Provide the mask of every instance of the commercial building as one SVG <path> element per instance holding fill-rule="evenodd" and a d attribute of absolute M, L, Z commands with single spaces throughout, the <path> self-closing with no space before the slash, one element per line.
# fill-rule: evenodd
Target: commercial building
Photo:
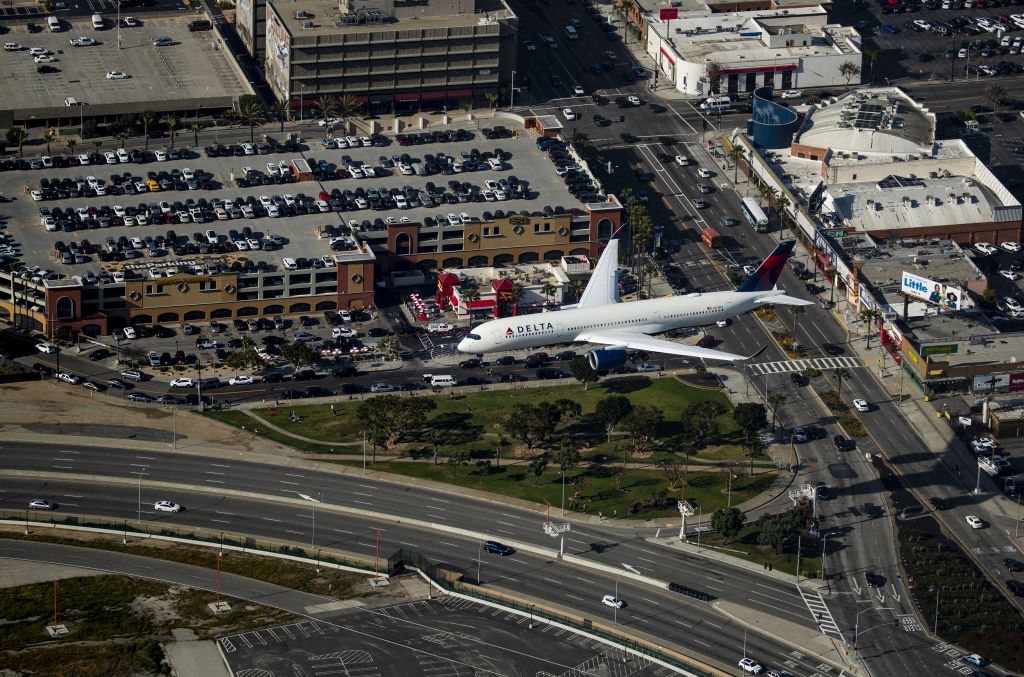
<path fill-rule="evenodd" d="M 853 28 L 831 24 L 826 9 L 817 7 L 718 13 L 697 10 L 666 14 L 664 19 L 652 14 L 643 16 L 647 27 L 645 43 L 646 51 L 655 63 L 660 77 L 668 79 L 678 91 L 694 96 L 749 94 L 761 87 L 770 86 L 779 89 L 806 88 L 858 84 L 862 58 L 860 36 Z M 841 67 L 847 63 L 857 67 L 857 73 L 844 73 Z"/>
<path fill-rule="evenodd" d="M 559 263 L 524 264 L 500 268 L 490 266 L 482 268 L 466 268 L 442 271 L 438 274 L 436 300 L 440 307 L 454 309 L 458 316 L 497 317 L 516 314 L 522 309 L 543 308 L 549 305 L 558 306 L 565 302 L 569 291 L 569 271 L 590 273 L 589 259 L 585 257 L 563 257 Z"/>
<path fill-rule="evenodd" d="M 265 59 L 266 80 L 279 99 L 291 101 L 294 107 L 310 107 L 321 95 L 352 96 L 371 113 L 397 113 L 428 109 L 456 109 L 467 103 L 484 104 L 486 94 L 498 92 L 499 83 L 509 81 L 516 62 L 518 19 L 503 0 L 341 0 L 304 0 L 294 1 L 266 0 Z"/>

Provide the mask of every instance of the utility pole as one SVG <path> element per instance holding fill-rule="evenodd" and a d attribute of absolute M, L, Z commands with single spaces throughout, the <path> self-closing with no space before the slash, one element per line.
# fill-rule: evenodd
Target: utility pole
<path fill-rule="evenodd" d="M 147 466 L 143 466 L 139 472 L 138 483 L 138 492 L 137 515 L 137 522 L 141 531 L 141 486 L 142 478 L 145 473 Z"/>
<path fill-rule="evenodd" d="M 800 576 L 800 562 L 802 542 L 802 537 L 798 535 L 798 550 L 796 564 L 796 583 L 799 584 Z"/>

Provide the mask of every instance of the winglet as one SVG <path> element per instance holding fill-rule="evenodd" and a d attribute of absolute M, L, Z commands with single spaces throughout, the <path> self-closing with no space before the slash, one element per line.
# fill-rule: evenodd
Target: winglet
<path fill-rule="evenodd" d="M 780 243 L 774 250 L 761 264 L 756 270 L 737 290 L 738 292 L 766 291 L 774 288 L 781 274 L 785 262 L 790 256 L 795 245 L 795 239 Z"/>

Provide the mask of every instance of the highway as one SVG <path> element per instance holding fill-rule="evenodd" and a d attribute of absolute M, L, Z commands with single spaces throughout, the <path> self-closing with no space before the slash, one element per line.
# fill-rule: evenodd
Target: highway
<path fill-rule="evenodd" d="M 785 666 L 798 677 L 813 675 L 821 660 L 795 653 L 785 645 L 748 631 L 705 603 L 616 576 L 572 566 L 521 551 L 505 557 L 493 554 L 480 556 L 480 542 L 449 534 L 428 533 L 383 519 L 366 518 L 335 512 L 328 492 L 316 515 L 316 546 L 356 553 L 372 559 L 376 551 L 375 529 L 382 529 L 382 558 L 401 547 L 419 550 L 435 563 L 448 563 L 465 571 L 466 578 L 476 580 L 478 561 L 481 584 L 512 594 L 526 594 L 599 621 L 617 624 L 651 639 L 685 647 L 729 670 L 734 667 L 745 640 L 748 653 L 769 665 Z M 299 504 L 284 504 L 262 498 L 242 499 L 183 489 L 170 491 L 142 485 L 140 505 L 137 486 L 63 480 L 5 479 L 0 504 L 7 511 L 43 493 L 60 504 L 60 512 L 98 515 L 134 522 L 140 514 L 147 529 L 166 525 L 187 526 L 214 532 L 239 530 L 251 536 L 308 545 L 313 539 L 312 511 Z M 759 606 L 795 623 L 807 624 L 807 607 L 796 589 L 769 579 L 742 576 L 733 568 L 699 559 L 648 550 L 663 572 L 680 563 L 694 573 L 685 577 L 692 588 L 707 588 L 710 594 L 743 592 L 742 604 Z M 187 508 L 178 514 L 153 512 L 153 501 L 171 498 Z M 617 612 L 601 603 L 602 596 L 616 593 L 627 605 Z"/>

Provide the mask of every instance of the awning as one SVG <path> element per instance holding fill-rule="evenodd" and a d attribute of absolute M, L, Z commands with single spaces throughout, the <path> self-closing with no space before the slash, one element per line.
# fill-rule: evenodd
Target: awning
<path fill-rule="evenodd" d="M 474 95 L 472 89 L 448 89 L 447 92 L 447 96 L 451 98 L 465 97 Z"/>
<path fill-rule="evenodd" d="M 395 95 L 395 100 L 400 103 L 409 102 L 420 101 L 420 95 L 417 91 L 417 93 L 403 93 Z"/>
<path fill-rule="evenodd" d="M 442 90 L 440 91 L 431 91 L 419 93 L 422 100 L 443 100 L 448 98 L 446 91 Z"/>
<path fill-rule="evenodd" d="M 779 65 L 763 66 L 743 68 L 736 68 L 722 67 L 719 72 L 724 75 L 733 74 L 753 73 L 778 72 L 795 71 L 797 67 L 796 63 Z"/>

